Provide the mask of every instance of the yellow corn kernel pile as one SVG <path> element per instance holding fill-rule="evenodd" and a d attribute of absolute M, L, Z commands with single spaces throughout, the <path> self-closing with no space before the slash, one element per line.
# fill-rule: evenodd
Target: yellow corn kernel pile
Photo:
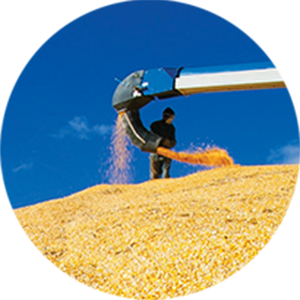
<path fill-rule="evenodd" d="M 46 202 L 15 210 L 16 215 L 29 237 L 44 255 L 63 271 L 85 284 L 106 293 L 137 299 L 162 299 L 194 293 L 221 282 L 245 266 L 268 242 L 282 221 L 291 200 L 295 186 L 298 172 L 298 165 L 282 165 L 280 166 L 253 166 L 249 167 L 233 166 L 200 172 L 183 178 L 155 180 L 136 185 L 99 185 L 65 198 Z"/>

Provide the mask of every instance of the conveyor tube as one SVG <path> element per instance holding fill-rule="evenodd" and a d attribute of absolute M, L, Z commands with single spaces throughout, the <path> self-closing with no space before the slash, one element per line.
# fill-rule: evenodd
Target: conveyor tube
<path fill-rule="evenodd" d="M 204 93 L 247 90 L 267 89 L 276 88 L 284 88 L 285 85 L 278 71 L 271 62 L 258 63 L 218 66 L 195 68 L 162 68 L 136 71 L 125 78 L 118 86 L 115 91 L 113 98 L 113 105 L 118 113 L 123 113 L 122 118 L 122 122 L 125 130 L 132 142 L 143 151 L 155 153 L 162 140 L 162 138 L 146 129 L 142 124 L 138 110 L 153 100 L 157 99 L 161 100 L 178 96 L 186 96 L 199 93 Z"/>

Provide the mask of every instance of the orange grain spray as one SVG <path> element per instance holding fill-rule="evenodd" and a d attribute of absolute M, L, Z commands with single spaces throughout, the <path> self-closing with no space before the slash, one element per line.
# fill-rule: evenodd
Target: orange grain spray
<path fill-rule="evenodd" d="M 158 147 L 157 152 L 158 154 L 178 161 L 191 164 L 199 164 L 207 166 L 214 166 L 218 167 L 225 166 L 230 166 L 234 165 L 234 161 L 228 154 L 226 150 L 215 148 L 199 151 L 194 153 L 176 152 L 162 147 Z"/>

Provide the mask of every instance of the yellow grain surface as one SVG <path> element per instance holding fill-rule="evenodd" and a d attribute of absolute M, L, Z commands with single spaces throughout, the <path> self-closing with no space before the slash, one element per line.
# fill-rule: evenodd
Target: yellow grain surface
<path fill-rule="evenodd" d="M 59 268 L 81 282 L 107 293 L 135 299 L 161 299 L 194 293 L 219 283 L 245 266 L 264 246 L 270 239 L 283 219 L 293 194 L 298 172 L 298 165 L 282 165 L 280 166 L 255 166 L 247 167 L 235 166 L 200 172 L 183 178 L 156 180 L 136 185 L 99 185 L 65 198 L 51 201 L 15 210 L 16 215 L 29 237 L 42 253 Z"/>

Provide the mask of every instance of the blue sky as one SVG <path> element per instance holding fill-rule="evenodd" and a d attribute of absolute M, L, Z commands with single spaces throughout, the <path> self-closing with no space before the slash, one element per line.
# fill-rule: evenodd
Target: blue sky
<path fill-rule="evenodd" d="M 267 55 L 245 34 L 228 22 L 210 13 L 187 5 L 163 1 L 135 1 L 110 6 L 90 13 L 72 22 L 49 39 L 33 56 L 17 81 L 8 104 L 2 129 L 1 156 L 4 179 L 9 198 L 14 208 L 68 195 L 94 185 L 108 182 L 107 175 L 111 131 L 117 115 L 111 104 L 114 91 L 117 86 L 116 77 L 121 79 L 136 70 L 180 66 L 188 68 L 218 65 L 269 61 Z M 176 111 L 175 125 L 177 129 L 178 151 L 191 148 L 192 143 L 196 146 L 216 145 L 226 149 L 236 162 L 242 165 L 256 165 L 298 162 L 299 150 L 298 126 L 292 102 L 286 89 L 204 94 L 154 102 L 141 109 L 141 116 L 147 128 L 152 121 L 160 118 L 162 110 L 169 105 Z M 132 175 L 134 183 L 149 180 L 149 155 L 133 147 Z M 202 169 L 173 161 L 171 173 L 174 177 L 183 176 Z"/>

